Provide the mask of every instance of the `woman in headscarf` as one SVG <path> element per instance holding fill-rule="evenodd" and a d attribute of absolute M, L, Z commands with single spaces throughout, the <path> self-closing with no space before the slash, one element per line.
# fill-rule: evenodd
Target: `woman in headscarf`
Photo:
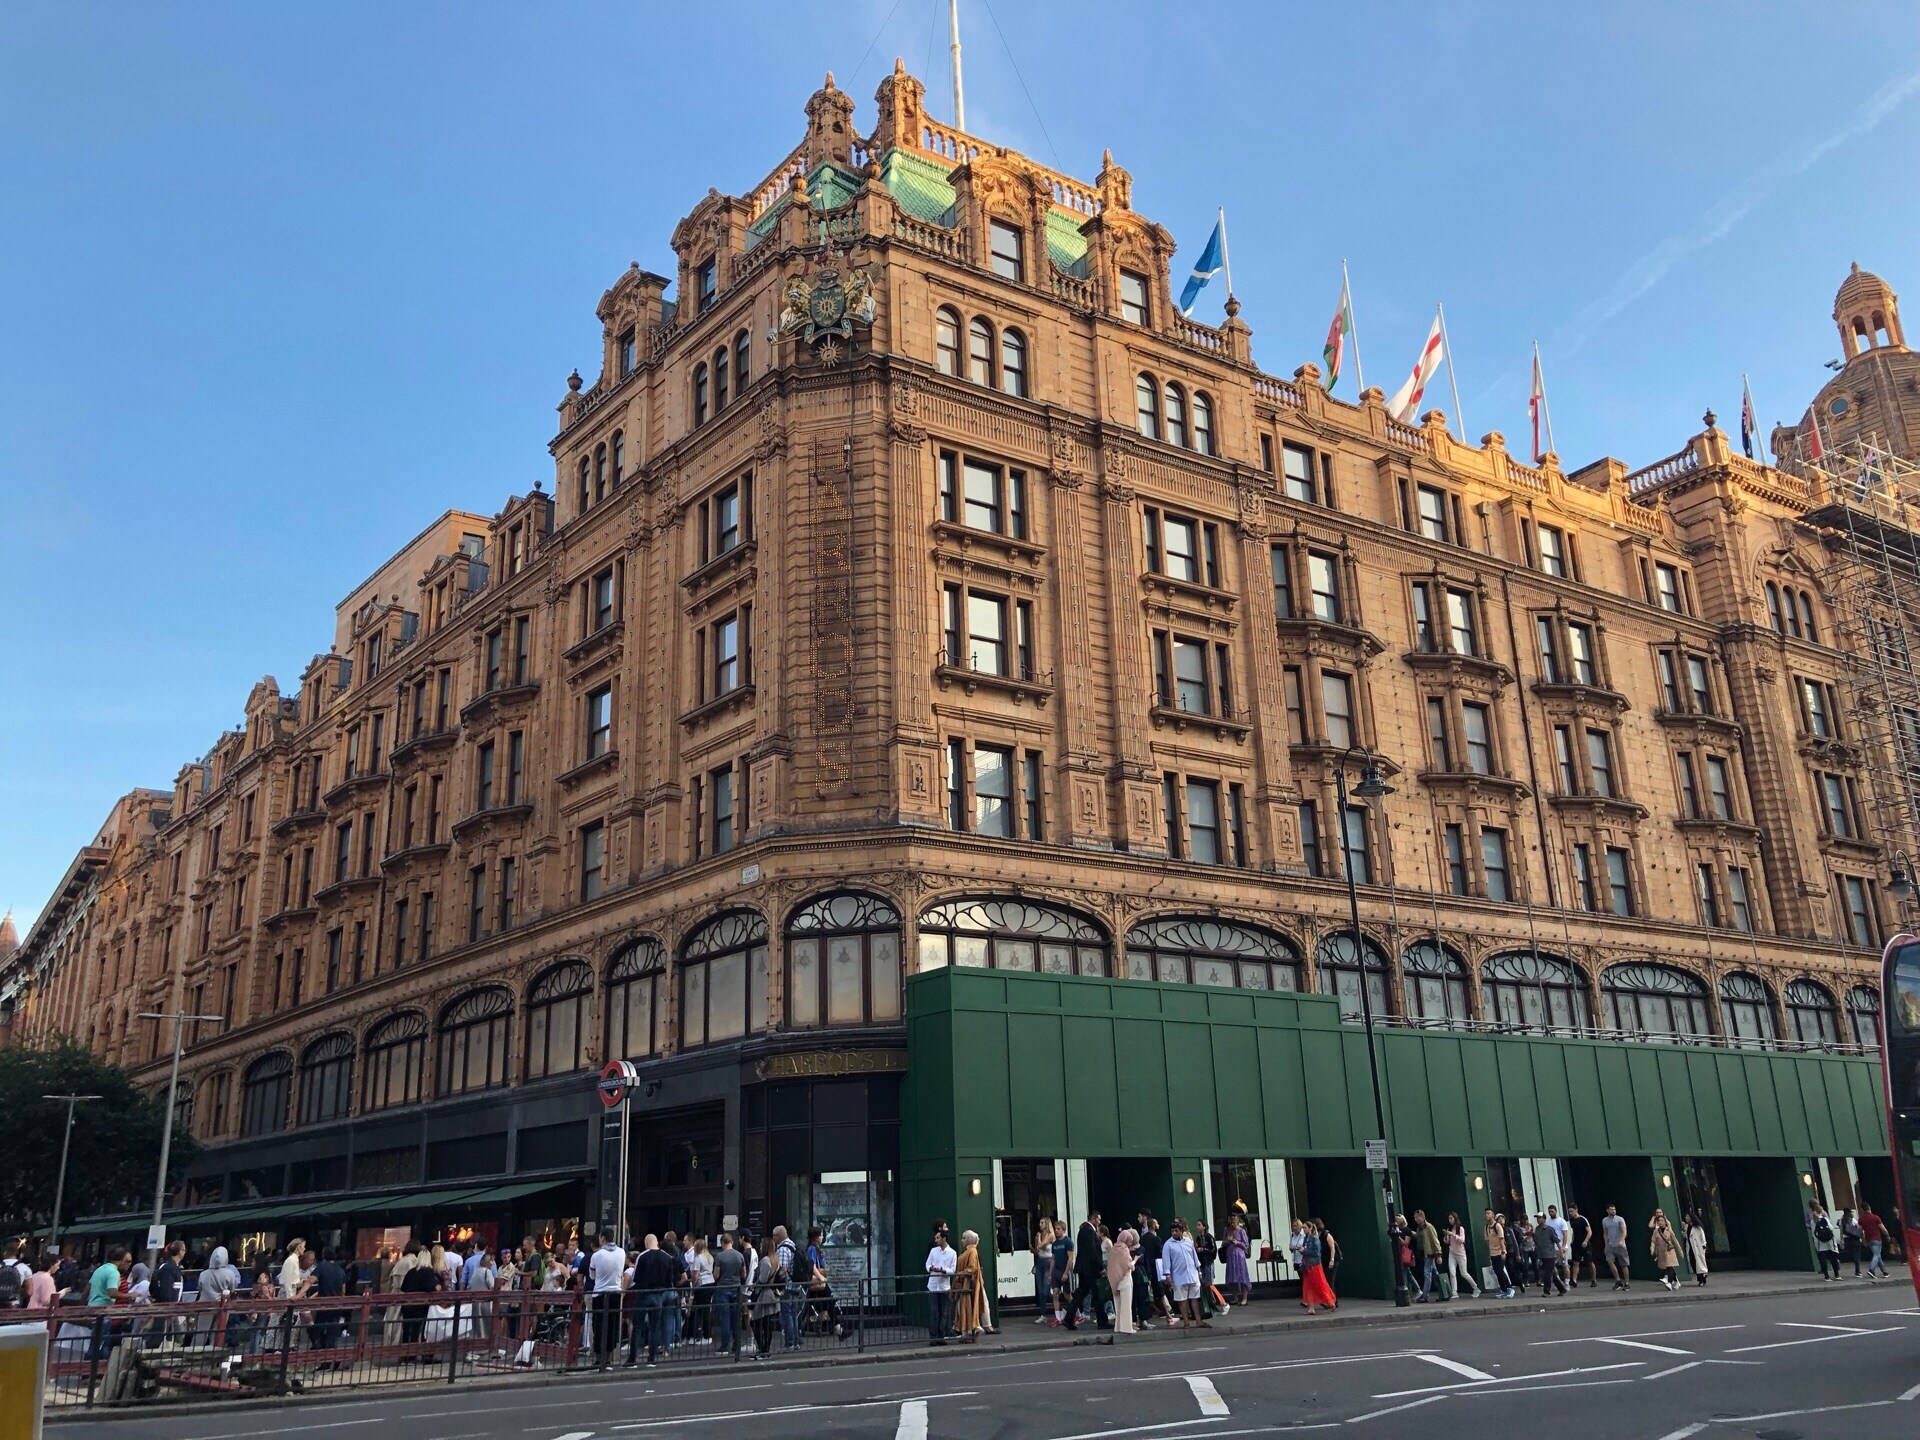
<path fill-rule="evenodd" d="M 1131 1278 L 1134 1265 L 1134 1253 L 1139 1243 L 1138 1231 L 1127 1227 L 1111 1239 L 1107 1256 L 1106 1273 L 1114 1301 L 1114 1327 L 1116 1335 L 1134 1333 Z"/>
<path fill-rule="evenodd" d="M 1229 1303 L 1243 1306 L 1249 1302 L 1251 1287 L 1248 1260 L 1250 1242 L 1245 1222 L 1243 1203 L 1237 1201 L 1221 1248 L 1224 1258 L 1224 1275 Z"/>
<path fill-rule="evenodd" d="M 960 1235 L 960 1251 L 952 1282 L 954 1331 L 962 1343 L 971 1343 L 983 1329 L 983 1276 L 978 1251 L 978 1234 L 968 1229 Z"/>

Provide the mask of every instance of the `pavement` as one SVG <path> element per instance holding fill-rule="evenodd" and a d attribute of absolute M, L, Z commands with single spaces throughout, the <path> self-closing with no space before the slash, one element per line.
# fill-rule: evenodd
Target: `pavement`
<path fill-rule="evenodd" d="M 1107 1346 L 1008 1314 L 1002 1335 L 973 1346 L 895 1349 L 861 1357 L 800 1355 L 801 1363 L 690 1368 L 375 1392 L 334 1400 L 58 1417 L 47 1429 L 62 1440 L 230 1440 L 253 1435 L 355 1440 L 373 1427 L 405 1425 L 407 1440 L 646 1440 L 651 1435 L 767 1440 L 804 1433 L 889 1440 L 1199 1440 L 1352 1427 L 1380 1437 L 1427 1435 L 1451 1425 L 1553 1427 L 1556 1440 L 1910 1440 L 1920 1432 L 1920 1308 L 1903 1274 L 1884 1282 L 1818 1282 L 1807 1276 L 1731 1276 L 1673 1294 L 1644 1283 L 1621 1295 L 1602 1287 L 1565 1298 L 1467 1301 L 1399 1309 L 1378 1302 L 1346 1301 L 1335 1315 L 1306 1318 L 1289 1299 L 1258 1300 L 1207 1331 L 1156 1330 Z"/>

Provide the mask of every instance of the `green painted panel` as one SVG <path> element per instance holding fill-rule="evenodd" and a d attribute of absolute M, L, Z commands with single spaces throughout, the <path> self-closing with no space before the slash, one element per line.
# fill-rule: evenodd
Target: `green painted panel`
<path fill-rule="evenodd" d="M 1172 1115 L 1178 1119 L 1174 1130 L 1181 1144 L 1207 1153 L 1219 1150 L 1219 1096 L 1216 1090 L 1211 1038 L 1216 1033 L 1231 1033 L 1228 1027 L 1215 1028 L 1203 1023 L 1167 1023 L 1163 1028 L 1167 1058 L 1167 1069 Z"/>
<path fill-rule="evenodd" d="M 1600 1082 L 1599 1057 L 1603 1052 L 1589 1046 L 1564 1046 L 1570 1095 L 1568 1109 L 1576 1136 L 1606 1138 L 1608 1130 L 1605 1108 L 1605 1096 Z M 1502 1150 L 1487 1153 L 1514 1153 Z"/>
<path fill-rule="evenodd" d="M 1700 1130 L 1688 1063 L 1693 1052 L 1675 1048 L 1657 1051 L 1658 1082 L 1667 1117 L 1669 1133 L 1665 1148 L 1688 1154 L 1701 1154 Z"/>
<path fill-rule="evenodd" d="M 1427 1084 L 1434 1101 L 1432 1113 L 1433 1145 L 1441 1153 L 1465 1153 L 1473 1148 L 1472 1130 L 1465 1101 L 1465 1078 L 1462 1058 L 1463 1042 L 1452 1036 L 1434 1036 L 1427 1045 Z"/>
<path fill-rule="evenodd" d="M 1843 1154 L 1855 1154 L 1864 1149 L 1864 1139 L 1851 1106 L 1845 1078 L 1846 1066 L 1834 1060 L 1822 1058 L 1810 1071 L 1819 1079 L 1820 1103 L 1817 1108 L 1810 1103 L 1810 1115 L 1817 1117 L 1817 1124 L 1823 1124 L 1831 1129 Z"/>
<path fill-rule="evenodd" d="M 1753 1092 L 1753 1076 L 1742 1055 L 1717 1057 L 1716 1069 L 1720 1076 L 1728 1123 L 1729 1147 L 1738 1153 L 1779 1147 L 1778 1137 L 1769 1138 L 1761 1134 L 1760 1119 Z"/>
<path fill-rule="evenodd" d="M 1637 1149 L 1667 1150 L 1671 1142 L 1659 1072 L 1659 1051 L 1650 1046 L 1628 1046 L 1625 1051 L 1629 1077 L 1630 1093 L 1628 1097 L 1635 1113 L 1640 1144 Z"/>
<path fill-rule="evenodd" d="M 1733 1069 L 1721 1064 L 1719 1054 L 1691 1050 L 1686 1055 L 1685 1088 L 1691 1097 L 1697 1129 L 1697 1149 L 1684 1153 L 1697 1154 L 1723 1154 L 1731 1145 L 1727 1130 L 1726 1109 L 1721 1086 L 1722 1074 Z"/>
<path fill-rule="evenodd" d="M 1373 1080 L 1369 1070 L 1370 1063 L 1364 1035 L 1344 1026 L 1332 1034 L 1334 1041 L 1339 1046 L 1338 1059 L 1344 1071 L 1349 1127 L 1347 1145 L 1357 1151 L 1365 1138 L 1382 1138 L 1374 1102 Z M 1317 1096 L 1320 1090 L 1319 1079 L 1324 1072 L 1309 1061 L 1306 1090 L 1309 1097 Z M 1392 1099 L 1390 1090 L 1385 1088 L 1383 1075 L 1380 1103 L 1385 1106 L 1390 1128 Z"/>
<path fill-rule="evenodd" d="M 1778 1107 L 1785 1148 L 1798 1153 L 1826 1154 L 1831 1152 L 1813 1144 L 1807 1108 L 1799 1077 L 1801 1065 L 1785 1068 L 1775 1068 L 1772 1073 L 1775 1101 Z"/>
<path fill-rule="evenodd" d="M 1118 1084 L 1112 1098 L 1119 1108 L 1123 1150 L 1133 1153 L 1165 1153 L 1173 1143 L 1170 1112 L 1166 1054 L 1163 1027 L 1159 1022 L 1117 1019 L 1113 1024 Z"/>
<path fill-rule="evenodd" d="M 1269 1148 L 1266 1074 L 1259 1047 L 1264 1034 L 1249 1025 L 1216 1026 L 1210 1056 L 1214 1093 L 1219 1097 L 1217 1115 L 1219 1149 L 1227 1153 L 1242 1155 L 1287 1154 L 1304 1148 L 1304 1131 L 1294 1143 L 1293 1151 Z M 1251 1019 L 1251 1007 L 1247 1007 L 1247 1019 Z"/>
<path fill-rule="evenodd" d="M 1501 1093 L 1508 1112 L 1507 1125 L 1515 1154 L 1540 1154 L 1541 1124 L 1538 1105 L 1534 1100 L 1531 1065 L 1525 1048 L 1501 1046 L 1497 1051 Z"/>
<path fill-rule="evenodd" d="M 1852 1109 L 1862 1118 L 1863 1152 L 1877 1154 L 1888 1149 L 1883 1143 L 1887 1102 L 1879 1066 L 1848 1065 L 1846 1069 Z"/>
<path fill-rule="evenodd" d="M 1120 1123 L 1114 1102 L 1117 1086 L 1117 1068 L 1110 1020 L 1069 1016 L 1062 1021 L 1064 1047 L 1073 1062 L 1066 1067 L 1063 1094 L 1067 1114 L 1069 1155 L 1090 1156 L 1116 1153 L 1121 1149 Z M 917 1069 L 909 1068 L 909 1089 Z"/>
<path fill-rule="evenodd" d="M 1062 1039 L 1064 1018 L 1057 1014 L 1031 1015 L 1014 1013 L 1007 1016 L 1009 1053 L 1020 1058 L 1020 1082 L 1012 1088 L 1009 1097 L 1013 1136 L 1019 1148 L 1004 1152 L 1028 1155 L 1065 1155 L 1068 1136 L 1067 1109 L 1058 1102 L 1064 1092 L 1068 1054 Z"/>
<path fill-rule="evenodd" d="M 956 1104 L 956 1136 L 959 1153 L 990 1154 L 1025 1153 L 1015 1150 L 1012 1139 L 1009 1094 L 1019 1084 L 1025 1083 L 1025 1061 L 1017 1074 L 1011 1067 L 1004 1014 L 960 1011 L 954 1018 L 954 1041 L 956 1057 L 964 1057 L 962 1072 L 969 1080 L 959 1093 L 965 1095 L 965 1104 Z"/>
<path fill-rule="evenodd" d="M 1436 1149 L 1433 1116 L 1434 1093 L 1426 1069 L 1427 1046 L 1421 1032 L 1391 1031 L 1377 1034 L 1390 1098 L 1391 1135 L 1395 1151 L 1426 1152 Z"/>
<path fill-rule="evenodd" d="M 1516 1153 L 1511 1145 L 1505 1104 L 1500 1087 L 1497 1051 L 1492 1045 L 1474 1043 L 1461 1046 L 1465 1107 L 1472 1135 L 1471 1149 L 1474 1153 L 1502 1155 Z"/>
<path fill-rule="evenodd" d="M 1576 1139 L 1566 1066 L 1567 1051 L 1556 1047 L 1529 1047 L 1536 1097 L 1535 1109 L 1541 1123 L 1541 1153 L 1554 1154 L 1575 1148 Z"/>
<path fill-rule="evenodd" d="M 1608 1151 L 1632 1153 L 1642 1149 L 1637 1116 L 1631 1097 L 1631 1082 L 1625 1047 L 1610 1047 L 1596 1053 L 1595 1060 L 1598 1073 L 1598 1091 L 1603 1101 Z"/>
<path fill-rule="evenodd" d="M 1329 1104 L 1309 1105 L 1305 1083 L 1306 1065 L 1303 1048 L 1321 1042 L 1321 1037 L 1291 1029 L 1266 1028 L 1255 1032 L 1259 1065 L 1258 1078 L 1266 1144 L 1244 1153 L 1286 1155 L 1347 1148 L 1352 1139 L 1344 1117 Z M 1327 1070 L 1337 1072 L 1339 1060 L 1337 1035 L 1327 1046 Z"/>

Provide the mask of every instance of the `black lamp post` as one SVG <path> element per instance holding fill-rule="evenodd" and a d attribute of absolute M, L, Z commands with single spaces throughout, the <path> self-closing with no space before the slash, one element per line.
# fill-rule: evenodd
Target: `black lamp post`
<path fill-rule="evenodd" d="M 1340 849 L 1349 902 L 1352 950 L 1358 974 L 1370 1080 L 1378 1134 L 1384 1146 L 1387 1136 L 1373 1030 L 1374 1024 L 1358 906 L 1356 882 L 1348 838 L 1349 796 L 1345 774 L 1347 762 L 1357 754 L 1362 760 L 1361 781 L 1352 794 L 1365 801 L 1383 798 L 1395 790 L 1383 780 L 1376 758 L 1364 747 L 1353 746 L 1343 753 L 1335 773 L 1339 802 Z M 1404 1307 L 1410 1304 L 1404 1271 L 1391 1252 L 1391 1234 L 1394 1218 L 1394 1199 L 1390 1169 L 1381 1169 L 1381 1179 L 1386 1231 L 1390 1242 L 1390 1261 L 1395 1275 L 1395 1306 Z"/>

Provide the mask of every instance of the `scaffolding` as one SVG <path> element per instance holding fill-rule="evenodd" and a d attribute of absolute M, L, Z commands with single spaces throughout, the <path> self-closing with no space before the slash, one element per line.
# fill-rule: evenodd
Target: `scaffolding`
<path fill-rule="evenodd" d="M 1835 446 L 1821 458 L 1797 467 L 1809 484 L 1811 506 L 1803 521 L 1819 533 L 1825 557 L 1819 583 L 1832 609 L 1836 646 L 1849 657 L 1840 705 L 1848 726 L 1845 738 L 1857 752 L 1868 782 L 1866 804 L 1871 833 L 1896 871 L 1911 874 L 1920 853 L 1920 677 L 1915 674 L 1910 636 L 1920 629 L 1920 464 L 1891 453 L 1870 436 Z"/>

